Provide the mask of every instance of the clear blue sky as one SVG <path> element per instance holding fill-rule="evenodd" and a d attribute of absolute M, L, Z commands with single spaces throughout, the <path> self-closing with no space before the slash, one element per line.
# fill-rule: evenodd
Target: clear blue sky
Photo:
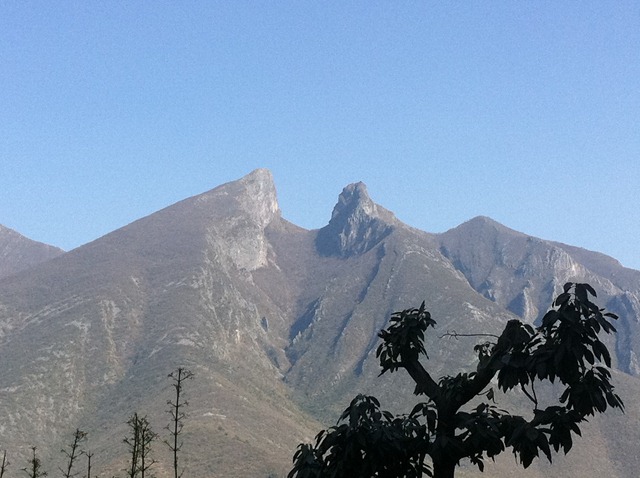
<path fill-rule="evenodd" d="M 261 166 L 273 171 L 284 217 L 308 229 L 325 226 L 341 189 L 350 182 L 365 181 L 374 200 L 414 227 L 438 233 L 483 214 L 521 232 L 608 253 L 628 266 L 640 269 L 640 3 L 636 1 L 535 2 L 312 1 L 4 1 L 0 2 L 0 223 L 36 240 L 71 249 L 177 201 L 238 178 Z"/>

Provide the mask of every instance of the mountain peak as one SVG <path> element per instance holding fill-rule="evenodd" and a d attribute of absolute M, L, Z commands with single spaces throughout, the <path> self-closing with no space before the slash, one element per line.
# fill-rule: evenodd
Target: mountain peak
<path fill-rule="evenodd" d="M 335 255 L 346 257 L 363 253 L 372 248 L 392 231 L 393 215 L 373 202 L 370 198 L 365 183 L 359 182 L 350 184 L 343 189 L 333 210 L 330 223 L 319 231 L 316 240 L 316 246 L 319 252 L 324 255 Z"/>
<path fill-rule="evenodd" d="M 358 182 L 347 185 L 343 190 L 339 196 L 338 201 L 332 212 L 332 217 L 331 221 L 345 217 L 357 215 L 361 216 L 365 215 L 373 217 L 376 216 L 376 206 L 371 199 L 368 193 L 366 185 L 362 182 Z"/>
<path fill-rule="evenodd" d="M 271 172 L 267 169 L 261 168 L 253 171 L 239 180 L 238 182 L 244 189 L 244 194 L 240 195 L 239 199 L 245 209 L 250 210 L 258 224 L 263 227 L 270 223 L 273 218 L 279 214 L 279 208 L 275 184 Z"/>
<path fill-rule="evenodd" d="M 524 234 L 512 229 L 489 217 L 485 216 L 477 216 L 444 233 L 445 234 L 455 234 L 457 230 L 463 237 L 468 237 L 469 234 L 478 234 L 483 231 L 487 234 L 487 231 L 493 231 L 493 233 L 498 233 L 498 232 L 514 236 L 524 237 Z"/>
<path fill-rule="evenodd" d="M 253 171 L 240 179 L 222 185 L 206 193 L 195 197 L 188 201 L 187 206 L 195 205 L 195 208 L 189 210 L 190 216 L 196 211 L 207 225 L 207 236 L 213 234 L 217 239 L 224 238 L 228 243 L 220 243 L 219 247 L 227 252 L 228 260 L 240 269 L 254 270 L 267 264 L 267 242 L 264 236 L 264 230 L 271 222 L 280 217 L 280 210 L 277 199 L 276 189 L 271 172 L 267 169 L 261 168 Z"/>
<path fill-rule="evenodd" d="M 240 179 L 222 185 L 212 190 L 187 200 L 187 202 L 195 202 L 210 213 L 208 203 L 219 202 L 217 209 L 224 215 L 240 215 L 244 216 L 260 228 L 264 228 L 276 217 L 280 214 L 275 184 L 271 172 L 267 169 L 261 168 L 253 171 Z"/>
<path fill-rule="evenodd" d="M 249 190 L 254 190 L 257 188 L 262 191 L 275 194 L 275 183 L 271 171 L 265 168 L 260 168 L 254 170 L 237 181 Z"/>
<path fill-rule="evenodd" d="M 241 181 L 249 179 L 252 180 L 261 180 L 267 182 L 273 183 L 273 178 L 271 173 L 269 169 L 265 168 L 257 168 L 240 179 Z"/>

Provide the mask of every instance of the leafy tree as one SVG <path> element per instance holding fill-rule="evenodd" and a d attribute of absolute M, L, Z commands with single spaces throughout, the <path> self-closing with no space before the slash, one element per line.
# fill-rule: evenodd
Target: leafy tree
<path fill-rule="evenodd" d="M 171 420 L 165 429 L 169 430 L 171 436 L 169 441 L 164 442 L 170 449 L 173 455 L 173 460 L 174 478 L 179 478 L 183 474 L 179 473 L 178 460 L 178 454 L 182 447 L 183 443 L 180 439 L 184 424 L 184 419 L 188 416 L 184 411 L 184 407 L 188 406 L 188 402 L 184 400 L 182 393 L 185 380 L 193 379 L 194 375 L 190 370 L 180 367 L 167 376 L 172 380 L 172 386 L 175 392 L 175 401 L 168 400 L 167 404 L 171 407 L 166 411 L 170 414 Z"/>
<path fill-rule="evenodd" d="M 128 445 L 131 458 L 129 467 L 126 471 L 129 478 L 144 478 L 148 470 L 155 464 L 155 460 L 150 456 L 152 442 L 157 438 L 157 434 L 153 431 L 146 417 L 140 417 L 136 412 L 127 420 L 130 430 L 130 436 L 126 437 L 123 442 Z"/>
<path fill-rule="evenodd" d="M 22 469 L 30 478 L 41 478 L 47 476 L 47 472 L 42 470 L 41 462 L 36 453 L 36 447 L 34 446 L 30 449 L 32 449 L 32 457 L 29 461 L 29 466 Z"/>
<path fill-rule="evenodd" d="M 414 394 L 426 398 L 407 415 L 395 416 L 381 409 L 376 398 L 359 395 L 353 400 L 335 426 L 318 434 L 314 444 L 300 444 L 295 454 L 289 478 L 342 477 L 419 477 L 452 478 L 461 460 L 468 459 L 483 472 L 485 458 L 493 458 L 509 447 L 525 469 L 542 453 L 551 463 L 552 451 L 567 453 L 572 447 L 574 434 L 580 435 L 579 425 L 589 417 L 613 407 L 623 410 L 623 402 L 614 391 L 609 370 L 611 358 L 606 346 L 598 338 L 599 331 L 616 332 L 610 320 L 618 319 L 616 315 L 599 308 L 589 299 L 597 294 L 590 285 L 567 283 L 538 328 L 534 328 L 517 320 L 509 320 L 497 341 L 478 344 L 474 349 L 478 359 L 475 371 L 434 379 L 419 359 L 428 357 L 424 344 L 425 331 L 436 324 L 423 304 L 419 308 L 406 310 L 392 315 L 388 328 L 379 333 L 382 342 L 377 351 L 383 373 L 404 369 L 416 384 Z M 494 393 L 490 385 L 495 377 L 500 390 L 507 392 L 519 389 L 531 402 L 533 410 L 529 417 L 513 415 L 493 405 Z M 536 392 L 538 382 L 558 383 L 560 391 L 556 401 L 543 407 Z M 474 398 L 479 402 L 474 408 L 462 410 Z M 425 462 L 428 455 L 431 467 Z"/>
<path fill-rule="evenodd" d="M 81 442 L 86 439 L 87 434 L 79 429 L 74 432 L 73 442 L 69 445 L 69 449 L 64 449 L 60 451 L 65 455 L 67 459 L 67 463 L 66 468 L 59 468 L 64 478 L 72 478 L 76 476 L 79 472 L 72 473 L 74 463 L 77 459 L 82 453 L 80 449 Z"/>

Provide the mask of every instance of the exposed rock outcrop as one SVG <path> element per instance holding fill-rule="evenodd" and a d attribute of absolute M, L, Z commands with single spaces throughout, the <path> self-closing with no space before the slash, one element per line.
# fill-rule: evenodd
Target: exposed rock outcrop
<path fill-rule="evenodd" d="M 280 211 L 277 199 L 276 190 L 271 173 L 266 169 L 257 169 L 248 175 L 235 182 L 214 190 L 216 195 L 227 195 L 234 200 L 235 204 L 232 215 L 228 210 L 224 220 L 212 225 L 213 233 L 208 235 L 210 243 L 215 244 L 224 238 L 224 244 L 218 244 L 220 254 L 229 256 L 230 264 L 240 269 L 251 271 L 267 265 L 268 245 L 264 233 L 266 227 L 276 218 L 280 216 Z"/>
<path fill-rule="evenodd" d="M 627 404 L 639 394 L 640 317 L 640 272 L 627 270 L 603 256 L 520 234 L 484 217 L 437 236 L 412 229 L 371 200 L 363 183 L 350 184 L 342 191 L 327 227 L 309 231 L 281 219 L 272 174 L 261 168 L 238 180 L 186 199 L 54 259 L 0 280 L 0 354 L 5 365 L 0 371 L 0 438 L 17 462 L 25 462 L 32 443 L 54 469 L 74 427 L 89 431 L 91 447 L 97 450 L 95 467 L 105 474 L 121 470 L 123 449 L 117 446 L 124 436 L 127 416 L 139 409 L 156 419 L 165 415 L 168 388 L 166 374 L 181 364 L 197 373 L 187 392 L 191 407 L 184 452 L 192 476 L 285 476 L 297 443 L 310 440 L 321 427 L 314 419 L 332 423 L 355 393 L 374 393 L 388 409 L 406 410 L 415 405 L 414 384 L 402 373 L 379 376 L 378 331 L 387 325 L 391 313 L 425 302 L 438 327 L 424 337 L 432 376 L 469 371 L 478 358 L 472 349 L 476 339 L 462 340 L 463 334 L 497 334 L 515 314 L 532 322 L 549 308 L 551 298 L 565 280 L 586 280 L 598 290 L 597 303 L 620 315 L 617 335 L 607 337 L 614 356 L 616 387 Z M 634 476 L 640 462 L 636 440 L 639 411 L 630 405 L 624 418 L 609 416 L 585 430 L 590 438 L 553 466 L 554 476 Z M 513 459 L 490 464 L 493 477 L 515 476 Z M 537 478 L 551 474 L 535 464 L 517 476 Z M 170 474 L 160 459 L 155 473 L 161 478 Z M 446 330 L 460 334 L 461 340 L 442 338 Z"/>
<path fill-rule="evenodd" d="M 342 257 L 348 257 L 361 254 L 369 250 L 391 233 L 395 219 L 392 213 L 377 205 L 370 198 L 363 182 L 351 184 L 344 188 L 333 211 L 331 219 L 328 225 L 318 231 L 316 245 L 318 252 L 323 255 L 334 255 Z"/>

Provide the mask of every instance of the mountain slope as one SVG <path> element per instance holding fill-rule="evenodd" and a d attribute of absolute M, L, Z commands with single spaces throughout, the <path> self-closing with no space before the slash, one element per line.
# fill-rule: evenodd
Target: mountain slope
<path fill-rule="evenodd" d="M 617 261 L 602 254 L 558 243 L 527 236 L 507 228 L 486 217 L 477 217 L 439 236 L 440 250 L 467 279 L 470 285 L 479 293 L 515 314 L 532 323 L 540 319 L 548 309 L 553 298 L 566 281 L 588 282 L 598 289 L 600 304 L 620 316 L 616 326 L 620 331 L 612 345 L 615 350 L 619 369 L 636 376 L 640 375 L 640 327 L 637 320 L 640 315 L 640 272 L 624 268 Z"/>
<path fill-rule="evenodd" d="M 0 278 L 8 276 L 54 258 L 64 253 L 63 250 L 52 246 L 31 240 L 12 230 L 0 224 Z"/>
<path fill-rule="evenodd" d="M 59 448 L 65 433 L 72 429 L 105 430 L 110 437 L 96 437 L 106 450 L 101 463 L 106 467 L 124 451 L 120 445 L 127 416 L 137 410 L 162 419 L 169 390 L 165 376 L 178 365 L 189 366 L 198 377 L 193 384 L 191 413 L 204 436 L 215 435 L 221 450 L 231 449 L 234 455 L 220 453 L 221 476 L 247 476 L 246 472 L 226 473 L 238 464 L 237 454 L 253 456 L 246 467 L 282 466 L 297 442 L 310 434 L 307 421 L 287 398 L 288 393 L 270 356 L 272 341 L 282 348 L 262 327 L 262 318 L 269 315 L 275 323 L 281 313 L 250 282 L 249 271 L 267 262 L 267 250 L 261 234 L 268 223 L 280 217 L 269 172 L 258 171 L 244 179 L 179 203 L 66 254 L 56 262 L 0 282 L 1 335 L 0 352 L 8 365 L 0 371 L 2 440 L 4 446 L 33 443 L 42 450 Z M 274 447 L 264 448 L 272 440 Z"/>
<path fill-rule="evenodd" d="M 185 386 L 190 416 L 185 426 L 184 460 L 192 476 L 240 477 L 285 474 L 298 441 L 309 440 L 324 426 L 330 425 L 357 392 L 374 393 L 388 408 L 406 410 L 414 404 L 412 383 L 400 374 L 378 377 L 377 334 L 393 312 L 425 302 L 439 326 L 427 339 L 429 365 L 436 375 L 466 370 L 473 361 L 473 341 L 440 338 L 446 331 L 497 333 L 514 314 L 535 322 L 565 280 L 589 279 L 611 306 L 629 310 L 615 345 L 621 370 L 632 373 L 632 355 L 638 348 L 633 321 L 637 319 L 637 289 L 627 288 L 636 271 L 619 271 L 614 263 L 589 253 L 522 235 L 483 217 L 439 236 L 405 226 L 388 211 L 373 202 L 362 183 L 348 185 L 340 195 L 327 227 L 309 232 L 282 219 L 271 174 L 259 169 L 241 179 L 178 203 L 33 269 L 0 280 L 0 355 L 5 366 L 0 369 L 0 447 L 15 453 L 14 463 L 22 462 L 31 445 L 38 446 L 46 464 L 60 461 L 59 451 L 77 426 L 89 432 L 95 470 L 117 474 L 124 466 L 126 419 L 133 412 L 148 414 L 157 432 L 167 423 L 166 402 L 172 395 L 166 375 L 178 366 L 188 366 L 197 376 Z M 566 476 L 581 476 L 593 469 L 622 477 L 639 465 L 637 449 L 619 446 L 622 439 L 633 441 L 640 411 L 629 399 L 628 415 L 595 419 L 582 446 L 552 469 Z M 640 392 L 638 380 L 627 373 L 615 372 L 624 398 Z M 493 476 L 510 476 L 515 466 L 508 457 L 488 468 Z M 156 475 L 168 476 L 168 450 L 158 443 Z M 546 465 L 539 463 L 521 476 L 540 477 L 550 472 Z M 512 404 L 526 411 L 528 405 L 516 396 Z"/>

